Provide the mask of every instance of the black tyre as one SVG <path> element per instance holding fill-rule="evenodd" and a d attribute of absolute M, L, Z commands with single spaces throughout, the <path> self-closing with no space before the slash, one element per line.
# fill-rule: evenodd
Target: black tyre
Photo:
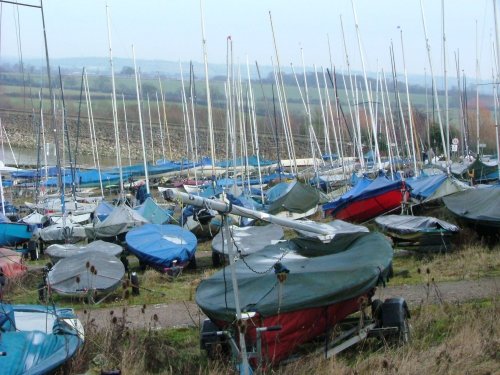
<path fill-rule="evenodd" d="M 212 251 L 212 263 L 213 267 L 219 267 L 222 265 L 221 254 L 215 251 Z"/>
<path fill-rule="evenodd" d="M 186 265 L 186 269 L 191 270 L 196 270 L 197 266 L 197 263 L 196 258 L 194 255 L 190 260 L 187 266 Z"/>
<path fill-rule="evenodd" d="M 376 299 L 372 301 L 371 306 L 371 310 L 372 320 L 373 318 L 376 322 L 377 320 L 377 325 L 380 325 L 380 323 L 382 319 L 382 307 L 383 303 L 380 299 Z"/>

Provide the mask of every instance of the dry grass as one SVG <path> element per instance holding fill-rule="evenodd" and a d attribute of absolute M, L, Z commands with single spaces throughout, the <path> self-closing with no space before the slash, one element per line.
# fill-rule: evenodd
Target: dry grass
<path fill-rule="evenodd" d="M 268 374 L 360 374 L 496 374 L 500 366 L 500 327 L 498 323 L 500 308 L 497 300 L 484 300 L 462 304 L 422 305 L 412 311 L 411 326 L 411 342 L 403 347 L 390 346 L 374 338 L 366 341 L 331 359 L 323 359 L 320 355 L 306 356 L 293 363 L 267 370 Z M 120 318 L 112 319 L 108 330 L 98 330 L 91 321 L 86 323 L 86 342 L 84 348 L 61 373 L 79 373 L 98 374 L 103 370 L 121 370 L 123 374 L 203 374 L 214 375 L 235 373 L 228 363 L 209 361 L 198 346 L 199 334 L 197 329 L 156 329 L 154 322 L 148 330 L 127 329 Z"/>
<path fill-rule="evenodd" d="M 436 305 L 424 305 L 415 311 L 411 320 L 412 330 L 412 340 L 409 345 L 397 348 L 366 343 L 339 357 L 330 359 L 310 358 L 287 366 L 278 371 L 283 374 L 380 374 L 498 374 L 500 366 L 500 327 L 498 323 L 500 313 L 497 301 L 484 302 L 458 305 L 452 304 Z"/>
<path fill-rule="evenodd" d="M 483 277 L 489 277 L 500 276 L 500 244 L 491 249 L 487 246 L 477 242 L 473 244 L 465 244 L 454 251 L 449 253 L 429 255 L 417 255 L 401 257 L 395 257 L 393 263 L 395 276 L 391 281 L 391 285 L 404 284 L 415 284 L 427 282 L 426 273 L 428 268 L 435 282 L 477 279 Z"/>

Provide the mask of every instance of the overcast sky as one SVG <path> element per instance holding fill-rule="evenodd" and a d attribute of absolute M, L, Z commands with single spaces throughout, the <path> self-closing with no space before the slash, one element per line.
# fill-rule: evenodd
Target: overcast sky
<path fill-rule="evenodd" d="M 281 65 L 301 66 L 301 47 L 306 65 L 329 66 L 328 34 L 330 41 L 334 64 L 341 70 L 346 68 L 340 21 L 342 16 L 350 61 L 353 69 L 361 71 L 361 61 L 358 49 L 353 12 L 350 0 L 203 0 L 204 17 L 209 63 L 226 63 L 227 37 L 232 36 L 234 62 L 257 61 L 262 65 L 270 65 L 275 56 L 269 16 L 271 11 Z M 200 0 L 108 0 L 114 57 L 131 57 L 134 43 L 137 58 L 176 61 L 202 61 Z M 382 66 L 386 72 L 390 71 L 389 44 L 394 41 L 398 69 L 402 71 L 400 32 L 402 30 L 408 71 L 413 74 L 424 74 L 424 68 L 429 72 L 420 4 L 420 0 L 354 0 L 367 71 L 375 71 Z M 109 56 L 106 20 L 106 0 L 44 0 L 44 9 L 50 57 L 92 57 Z M 479 55 L 481 75 L 483 79 L 490 77 L 492 69 L 492 45 L 495 33 L 492 0 L 445 0 L 445 23 L 447 42 L 447 68 L 450 76 L 456 75 L 455 54 L 460 52 L 460 67 L 470 77 L 474 77 L 476 68 L 476 44 Z M 24 57 L 42 57 L 44 53 L 40 13 L 39 9 L 19 7 L 19 15 L 15 6 L 3 3 L 2 8 L 0 58 L 18 56 L 19 44 Z M 422 0 L 435 73 L 443 74 L 441 0 Z M 33 4 L 39 4 L 39 0 L 18 0 Z M 20 43 L 15 34 L 20 31 Z"/>

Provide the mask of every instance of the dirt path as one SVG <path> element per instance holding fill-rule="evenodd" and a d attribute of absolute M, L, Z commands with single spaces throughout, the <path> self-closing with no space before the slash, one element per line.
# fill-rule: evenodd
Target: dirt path
<path fill-rule="evenodd" d="M 82 322 L 93 321 L 98 328 L 105 329 L 111 325 L 114 317 L 121 319 L 125 316 L 126 326 L 137 328 L 145 328 L 154 326 L 160 328 L 198 326 L 205 317 L 194 302 L 184 302 L 164 304 L 148 305 L 144 310 L 142 306 L 136 306 L 98 309 L 77 312 Z M 376 298 L 383 299 L 393 297 L 404 297 L 410 306 L 422 303 L 456 302 L 482 298 L 490 298 L 500 295 L 500 277 L 475 280 L 467 280 L 432 284 L 428 287 L 424 285 L 409 285 L 381 287 L 377 289 Z"/>

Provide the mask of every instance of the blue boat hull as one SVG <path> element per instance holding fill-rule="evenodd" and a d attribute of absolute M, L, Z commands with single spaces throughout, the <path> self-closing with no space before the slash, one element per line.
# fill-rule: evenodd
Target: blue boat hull
<path fill-rule="evenodd" d="M 29 224 L 19 223 L 0 223 L 0 246 L 15 246 L 31 239 L 32 235 L 32 228 Z"/>
<path fill-rule="evenodd" d="M 2 374 L 25 374 L 34 375 L 50 373 L 70 359 L 84 342 L 79 335 L 83 336 L 83 331 L 79 332 L 72 326 L 66 323 L 77 318 L 72 309 L 62 309 L 44 306 L 32 305 L 14 305 L 0 304 L 0 327 L 2 331 L 0 338 L 0 352 L 6 353 L 0 359 L 0 370 Z M 37 327 L 37 321 L 41 323 L 41 327 Z M 44 323 L 49 321 L 53 324 Z"/>

